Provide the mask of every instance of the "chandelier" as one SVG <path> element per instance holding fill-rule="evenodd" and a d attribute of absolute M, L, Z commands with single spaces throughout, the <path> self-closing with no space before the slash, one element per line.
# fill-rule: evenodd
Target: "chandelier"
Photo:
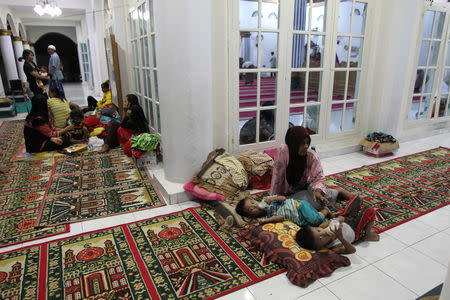
<path fill-rule="evenodd" d="M 44 14 L 48 14 L 52 17 L 56 16 L 60 16 L 62 12 L 60 8 L 56 5 L 56 0 L 36 0 L 36 4 L 34 8 L 34 10 L 38 15 L 43 16 Z"/>

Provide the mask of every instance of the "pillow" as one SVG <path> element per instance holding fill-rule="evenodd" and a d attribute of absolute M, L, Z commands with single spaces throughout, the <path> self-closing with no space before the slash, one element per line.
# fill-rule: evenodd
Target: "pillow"
<path fill-rule="evenodd" d="M 222 195 L 217 193 L 211 192 L 203 188 L 196 186 L 190 179 L 183 187 L 184 190 L 200 199 L 207 200 L 212 200 L 225 201 L 226 197 Z"/>
<path fill-rule="evenodd" d="M 274 159 L 276 151 L 277 151 L 277 148 L 272 148 L 274 149 L 265 150 L 264 153 L 268 154 L 272 159 Z"/>
<path fill-rule="evenodd" d="M 295 236 L 300 227 L 289 221 L 285 221 L 278 223 L 269 223 L 257 226 L 253 225 L 246 228 L 241 231 L 241 235 L 251 243 L 251 245 L 264 252 L 268 260 L 282 265 L 287 268 L 287 277 L 292 283 L 302 287 L 305 287 L 321 277 L 328 276 L 337 268 L 350 265 L 350 260 L 346 257 L 335 253 L 329 250 L 311 251 L 300 247 L 295 240 Z"/>

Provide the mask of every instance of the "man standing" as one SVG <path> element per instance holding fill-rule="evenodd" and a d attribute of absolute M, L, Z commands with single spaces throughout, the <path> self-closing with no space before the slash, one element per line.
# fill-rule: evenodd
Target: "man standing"
<path fill-rule="evenodd" d="M 269 63 L 270 61 L 270 68 L 276 68 L 277 66 L 277 59 L 275 55 L 274 56 L 274 52 L 271 52 L 271 57 Z M 276 72 L 271 72 L 271 77 L 275 77 L 276 76 Z"/>
<path fill-rule="evenodd" d="M 51 76 L 51 80 L 49 85 L 49 89 L 53 88 L 54 87 L 58 88 L 61 92 L 64 98 L 65 98 L 65 94 L 64 89 L 62 83 L 63 77 L 64 79 L 62 72 L 62 67 L 59 56 L 56 52 L 56 47 L 53 45 L 49 45 L 47 50 L 50 56 L 49 64 L 48 68 L 48 72 Z"/>

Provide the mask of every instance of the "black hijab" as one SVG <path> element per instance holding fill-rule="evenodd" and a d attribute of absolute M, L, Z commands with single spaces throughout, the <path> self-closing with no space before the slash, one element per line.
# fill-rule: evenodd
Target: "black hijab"
<path fill-rule="evenodd" d="M 288 147 L 289 151 L 289 161 L 286 172 L 286 176 L 287 180 L 290 185 L 295 187 L 301 179 L 305 171 L 307 163 L 307 156 L 302 156 L 298 155 L 299 147 L 305 143 L 305 138 L 310 145 L 311 139 L 305 128 L 301 126 L 295 126 L 288 129 L 285 138 L 285 142 Z"/>

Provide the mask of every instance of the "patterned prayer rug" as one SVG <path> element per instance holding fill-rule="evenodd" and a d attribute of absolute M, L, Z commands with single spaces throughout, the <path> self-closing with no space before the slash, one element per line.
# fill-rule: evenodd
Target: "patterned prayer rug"
<path fill-rule="evenodd" d="M 16 120 L 14 121 L 4 121 L 0 126 L 0 161 L 10 160 L 14 155 L 19 148 L 22 143 L 23 137 L 23 132 L 24 120 Z"/>
<path fill-rule="evenodd" d="M 202 208 L 191 208 L 186 210 L 150 219 L 74 236 L 3 254 L 0 254 L 0 298 L 17 295 L 17 299 L 168 299 L 213 299 L 280 273 L 284 271 L 279 265 L 266 263 L 247 249 L 249 245 L 229 234 L 215 231 L 218 223 Z"/>
<path fill-rule="evenodd" d="M 136 168 L 132 160 L 119 151 L 114 151 L 107 153 L 94 153 L 90 155 L 68 156 L 57 158 L 49 184 L 48 192 L 43 202 L 39 225 L 44 226 L 74 222 L 125 213 L 165 205 L 163 198 L 156 187 L 154 182 L 145 169 Z"/>
<path fill-rule="evenodd" d="M 450 181 L 449 177 L 450 161 L 450 149 L 441 147 L 415 154 L 397 158 L 387 161 L 327 176 L 326 185 L 330 188 L 342 187 L 353 193 L 361 196 L 364 203 L 373 206 L 376 210 L 377 218 L 375 224 L 376 229 L 381 232 L 450 203 Z M 346 202 L 337 202 L 338 209 L 343 210 Z"/>
<path fill-rule="evenodd" d="M 0 169 L 12 173 L 0 173 L 0 247 L 4 247 L 44 237 L 48 237 L 54 235 L 64 233 L 69 231 L 69 225 L 60 225 L 52 227 L 34 228 L 37 224 L 41 205 L 46 193 L 48 181 L 50 178 L 51 170 L 45 162 L 34 161 L 30 164 L 29 162 L 14 162 L 4 163 Z"/>

